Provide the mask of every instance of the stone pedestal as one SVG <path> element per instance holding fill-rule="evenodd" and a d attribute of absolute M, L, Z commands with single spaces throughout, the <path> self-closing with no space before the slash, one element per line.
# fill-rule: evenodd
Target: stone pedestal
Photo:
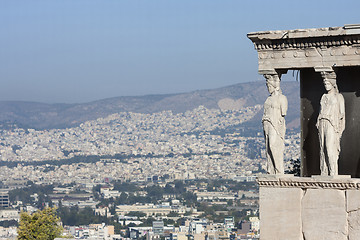
<path fill-rule="evenodd" d="M 273 176 L 266 175 L 258 177 L 258 183 L 260 187 L 260 208 L 261 240 L 351 240 L 360 239 L 360 179 L 352 179 L 347 176 L 339 177 L 296 177 L 283 175 Z"/>

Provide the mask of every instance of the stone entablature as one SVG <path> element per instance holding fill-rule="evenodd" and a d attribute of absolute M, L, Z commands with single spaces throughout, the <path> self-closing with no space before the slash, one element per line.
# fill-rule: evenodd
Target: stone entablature
<path fill-rule="evenodd" d="M 360 25 L 354 24 L 352 25 L 345 25 L 344 27 L 309 29 L 302 29 L 283 31 L 267 31 L 250 33 L 246 36 L 253 42 L 258 53 L 259 65 L 259 72 L 262 74 L 274 70 L 322 67 L 360 66 Z"/>

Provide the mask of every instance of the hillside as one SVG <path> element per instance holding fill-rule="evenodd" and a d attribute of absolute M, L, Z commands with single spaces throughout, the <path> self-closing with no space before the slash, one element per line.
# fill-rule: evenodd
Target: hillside
<path fill-rule="evenodd" d="M 50 104 L 33 102 L 7 101 L 0 101 L 0 128 L 5 128 L 15 123 L 19 126 L 40 129 L 64 128 L 76 126 L 83 122 L 107 116 L 114 113 L 123 112 L 154 113 L 166 110 L 170 110 L 175 113 L 183 112 L 197 108 L 200 104 L 210 109 L 214 108 L 219 109 L 237 109 L 248 106 L 253 106 L 258 104 L 262 105 L 268 95 L 265 82 L 258 81 L 256 82 L 241 83 L 225 87 L 214 89 L 193 91 L 186 93 L 159 95 L 133 96 L 128 96 L 111 98 L 80 104 Z M 282 91 L 288 97 L 289 109 L 287 117 L 288 127 L 299 127 L 299 82 L 282 82 Z M 253 124 L 260 124 L 261 114 L 257 114 L 253 119 Z"/>

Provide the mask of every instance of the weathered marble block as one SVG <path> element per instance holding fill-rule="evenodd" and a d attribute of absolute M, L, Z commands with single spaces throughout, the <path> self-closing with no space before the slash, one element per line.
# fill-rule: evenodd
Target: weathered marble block
<path fill-rule="evenodd" d="M 289 240 L 293 239 L 300 240 L 351 240 L 360 239 L 360 179 L 352 179 L 348 176 L 326 177 L 315 177 L 309 178 L 288 176 L 284 175 L 272 176 L 267 175 L 258 177 L 258 183 L 260 187 L 260 214 L 261 228 L 260 232 L 261 240 Z"/>
<path fill-rule="evenodd" d="M 302 224 L 303 228 L 302 231 L 306 240 L 347 240 L 347 217 L 345 197 L 345 191 L 334 189 L 309 189 L 303 190 L 304 194 L 302 201 Z"/>
<path fill-rule="evenodd" d="M 360 239 L 360 191 L 358 190 L 347 190 L 346 192 L 347 202 L 347 206 L 349 235 L 349 240 L 355 240 Z"/>
<path fill-rule="evenodd" d="M 260 188 L 260 205 L 261 221 L 265 223 L 270 222 L 273 224 L 261 224 L 261 239 L 266 240 L 282 240 L 284 235 L 289 240 L 297 240 L 302 239 L 301 226 L 301 203 L 302 191 L 301 189 L 279 188 Z"/>

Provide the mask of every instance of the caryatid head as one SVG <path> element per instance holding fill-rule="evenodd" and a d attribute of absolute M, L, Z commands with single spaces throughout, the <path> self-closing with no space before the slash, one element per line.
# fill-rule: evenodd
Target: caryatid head
<path fill-rule="evenodd" d="M 266 83 L 268 90 L 271 95 L 277 92 L 281 92 L 280 87 L 280 79 L 278 75 L 279 74 L 264 74 L 264 76 L 266 79 Z"/>
<path fill-rule="evenodd" d="M 323 79 L 324 86 L 327 92 L 331 92 L 333 88 L 337 93 L 338 91 L 338 89 L 336 81 L 336 73 L 334 71 L 328 72 L 323 71 L 322 73 L 321 71 L 321 75 Z"/>

